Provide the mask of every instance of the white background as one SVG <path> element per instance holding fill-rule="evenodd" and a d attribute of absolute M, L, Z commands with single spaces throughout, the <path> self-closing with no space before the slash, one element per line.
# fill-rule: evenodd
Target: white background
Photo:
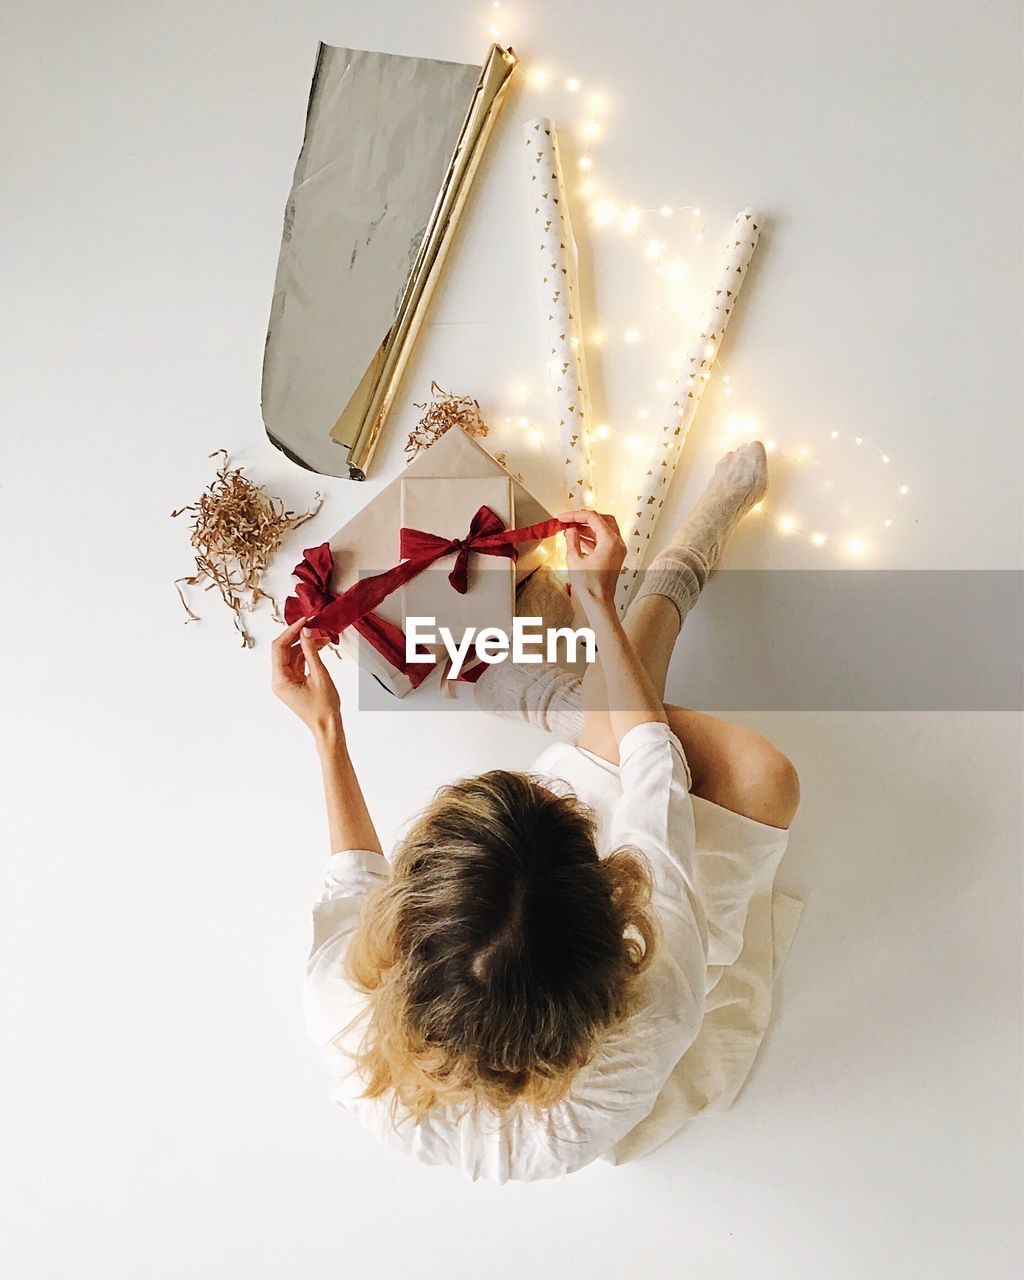
<path fill-rule="evenodd" d="M 762 714 L 746 716 L 798 762 L 805 796 L 781 882 L 807 899 L 771 1038 L 753 1079 L 731 1114 L 699 1123 L 638 1166 L 591 1168 L 561 1183 L 494 1189 L 381 1151 L 328 1103 L 328 1081 L 301 1027 L 298 990 L 325 836 L 314 755 L 302 729 L 267 694 L 269 613 L 254 618 L 259 647 L 244 653 L 212 596 L 187 629 L 171 582 L 190 568 L 187 528 L 167 513 L 196 496 L 212 474 L 207 452 L 225 444 L 258 480 L 302 506 L 317 485 L 265 444 L 258 405 L 261 355 L 280 234 L 317 41 L 479 61 L 490 15 L 481 3 L 36 2 L 9 15 L 3 66 L 3 466 L 0 482 L 4 595 L 2 1050 L 4 1271 L 12 1277 L 290 1277 L 314 1275 L 764 1277 L 1011 1277 L 1019 1274 L 1020 720 L 1015 714 Z M 891 531 L 880 530 L 893 493 L 846 450 L 842 464 L 871 528 L 865 566 L 891 568 L 1020 568 L 1020 15 L 1017 3 L 928 0 L 529 3 L 506 6 L 505 31 L 526 59 L 607 96 L 593 172 L 600 189 L 625 205 L 700 204 L 707 240 L 689 255 L 698 294 L 735 210 L 757 203 L 767 226 L 725 353 L 736 404 L 711 387 L 672 497 L 678 516 L 722 448 L 732 407 L 756 416 L 784 453 L 860 430 L 892 454 L 911 490 Z M 371 482 L 327 482 L 324 516 L 285 544 L 271 581 L 281 589 L 301 548 L 326 536 L 400 466 L 401 442 L 432 379 L 479 396 L 500 444 L 545 498 L 553 495 L 549 459 L 503 425 L 505 415 L 543 415 L 543 346 L 518 140 L 523 119 L 545 111 L 565 125 L 567 164 L 586 104 L 558 89 L 516 91 L 502 121 Z M 537 732 L 480 717 L 399 711 L 352 716 L 349 735 L 385 837 L 446 778 L 487 765 L 525 766 L 542 745 Z M 627 433 L 686 330 L 627 348 L 617 335 L 650 314 L 652 270 L 617 231 L 588 229 L 577 201 L 588 325 L 610 335 L 592 370 L 599 413 Z M 747 522 L 726 558 L 731 567 L 846 567 L 841 550 L 779 536 L 768 519 Z M 808 473 L 784 459 L 776 465 L 775 511 L 812 502 Z M 693 646 L 712 642 L 713 589 L 686 633 Z M 689 243 L 679 214 L 655 233 Z"/>

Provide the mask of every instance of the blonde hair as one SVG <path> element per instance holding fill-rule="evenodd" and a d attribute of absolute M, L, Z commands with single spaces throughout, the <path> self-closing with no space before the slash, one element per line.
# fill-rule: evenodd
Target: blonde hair
<path fill-rule="evenodd" d="M 493 771 L 446 786 L 416 820 L 394 855 L 391 880 L 371 895 L 347 953 L 349 976 L 368 998 L 367 1027 L 356 1059 L 372 1098 L 394 1089 L 393 1101 L 419 1118 L 433 1106 L 462 1102 L 504 1110 L 520 1102 L 541 1110 L 561 1100 L 605 1033 L 628 1015 L 635 1003 L 637 977 L 651 961 L 656 939 L 648 865 L 627 849 L 598 858 L 593 814 L 572 795 L 558 795 L 522 773 Z"/>

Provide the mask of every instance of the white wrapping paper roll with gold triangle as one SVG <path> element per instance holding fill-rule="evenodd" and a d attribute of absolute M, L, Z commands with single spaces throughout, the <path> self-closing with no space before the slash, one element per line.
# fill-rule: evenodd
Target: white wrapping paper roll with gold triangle
<path fill-rule="evenodd" d="M 631 504 L 622 508 L 628 521 L 627 556 L 617 590 L 618 611 L 624 611 L 635 589 L 688 432 L 694 419 L 759 237 L 761 220 L 757 212 L 748 208 L 737 214 L 732 231 L 725 246 L 718 274 L 701 317 L 699 329 L 689 344 L 681 372 L 653 442 L 652 449 Z"/>
<path fill-rule="evenodd" d="M 528 160 L 530 208 L 534 226 L 547 345 L 546 359 L 552 381 L 560 458 L 563 469 L 570 507 L 593 505 L 593 464 L 588 433 L 590 407 L 586 374 L 577 272 L 577 250 L 570 223 L 554 122 L 546 118 L 534 118 L 525 124 L 524 133 Z"/>

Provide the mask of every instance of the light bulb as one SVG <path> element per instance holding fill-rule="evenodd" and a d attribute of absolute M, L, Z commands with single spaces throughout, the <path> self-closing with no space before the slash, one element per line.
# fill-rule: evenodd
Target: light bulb
<path fill-rule="evenodd" d="M 639 212 L 634 206 L 627 209 L 619 228 L 624 232 L 628 233 L 633 231 L 639 223 Z"/>
<path fill-rule="evenodd" d="M 637 451 L 641 446 L 642 442 L 640 436 L 632 434 L 626 437 L 626 446 L 631 451 Z"/>
<path fill-rule="evenodd" d="M 692 211 L 692 216 L 699 217 L 701 213 L 700 207 L 695 207 Z"/>
<path fill-rule="evenodd" d="M 799 451 L 800 458 L 805 458 L 809 455 L 809 450 L 805 447 L 801 447 Z"/>
<path fill-rule="evenodd" d="M 607 424 L 601 423 L 595 429 L 595 434 L 597 438 L 604 439 L 608 437 L 610 433 L 610 429 Z"/>
<path fill-rule="evenodd" d="M 863 444 L 863 437 L 855 437 L 855 444 L 859 446 Z"/>
<path fill-rule="evenodd" d="M 585 493 L 585 499 L 588 504 L 592 505 L 595 500 L 595 491 L 592 489 L 587 489 Z"/>
<path fill-rule="evenodd" d="M 603 331 L 598 330 L 593 333 L 592 338 L 593 344 L 600 346 L 605 342 L 606 336 Z"/>
<path fill-rule="evenodd" d="M 597 137 L 600 129 L 599 125 L 595 120 L 589 120 L 583 126 L 582 131 L 585 137 L 593 139 Z"/>
<path fill-rule="evenodd" d="M 666 379 L 660 379 L 656 385 L 656 389 L 660 392 L 667 392 L 670 388 L 670 382 Z"/>
<path fill-rule="evenodd" d="M 726 387 L 724 391 L 724 395 L 731 397 L 733 393 L 733 389 L 730 387 Z"/>
<path fill-rule="evenodd" d="M 520 417 L 517 421 L 519 426 L 523 428 L 527 427 L 528 423 L 528 419 L 524 417 Z"/>
<path fill-rule="evenodd" d="M 540 69 L 536 69 L 530 73 L 529 80 L 532 85 L 537 88 L 543 88 L 547 83 L 548 77 L 546 72 Z"/>
<path fill-rule="evenodd" d="M 671 217 L 673 211 L 671 207 L 663 204 L 659 211 L 661 216 L 665 218 Z"/>
<path fill-rule="evenodd" d="M 641 336 L 639 331 L 635 328 L 629 328 L 624 332 L 623 337 L 627 343 L 637 343 L 640 339 Z"/>
<path fill-rule="evenodd" d="M 592 158 L 589 156 L 582 156 L 579 161 L 579 167 L 584 170 L 589 170 L 592 166 Z"/>
<path fill-rule="evenodd" d="M 866 544 L 864 539 L 860 537 L 850 537 L 846 543 L 846 549 L 849 554 L 855 556 L 861 555 L 866 550 Z"/>
<path fill-rule="evenodd" d="M 909 492 L 909 487 L 906 485 L 901 485 L 899 488 L 899 492 L 901 496 L 906 496 Z"/>
<path fill-rule="evenodd" d="M 839 431 L 832 431 L 830 434 L 832 439 L 834 440 L 839 438 Z"/>
<path fill-rule="evenodd" d="M 541 434 L 536 428 L 529 430 L 528 439 L 531 444 L 535 446 L 539 444 L 541 440 Z"/>
<path fill-rule="evenodd" d="M 775 442 L 771 440 L 764 441 L 764 447 L 767 453 L 771 453 L 775 450 L 776 446 Z"/>
<path fill-rule="evenodd" d="M 810 539 L 812 543 L 817 546 L 824 545 L 826 538 L 824 534 L 819 532 L 811 533 Z"/>
<path fill-rule="evenodd" d="M 647 244 L 646 249 L 646 254 L 649 260 L 655 260 L 661 255 L 663 246 L 656 240 L 651 239 Z"/>
<path fill-rule="evenodd" d="M 695 235 L 694 239 L 699 242 L 701 242 L 704 240 L 704 236 L 702 232 L 700 232 Z"/>
<path fill-rule="evenodd" d="M 592 109 L 597 112 L 603 110 L 606 104 L 600 95 L 595 93 L 590 96 L 589 102 Z"/>
<path fill-rule="evenodd" d="M 704 346 L 704 356 L 710 360 L 715 355 L 715 347 L 713 343 L 709 342 Z"/>
<path fill-rule="evenodd" d="M 522 403 L 529 397 L 529 387 L 524 383 L 517 383 L 512 390 L 512 399 L 517 402 Z"/>
<path fill-rule="evenodd" d="M 649 411 L 645 408 L 641 408 L 643 409 L 638 410 L 638 417 L 642 420 L 647 420 L 649 417 Z"/>
<path fill-rule="evenodd" d="M 759 513 L 763 510 L 764 506 L 764 501 L 759 501 L 750 508 L 751 513 Z"/>
<path fill-rule="evenodd" d="M 575 78 L 571 78 L 566 82 L 566 87 L 569 92 L 577 92 L 580 88 L 580 81 Z"/>
<path fill-rule="evenodd" d="M 778 522 L 778 528 L 780 532 L 784 534 L 792 532 L 795 528 L 795 521 L 793 517 L 789 516 L 782 516 Z"/>
<path fill-rule="evenodd" d="M 883 464 L 889 464 L 891 460 L 888 455 L 882 454 L 882 460 Z"/>

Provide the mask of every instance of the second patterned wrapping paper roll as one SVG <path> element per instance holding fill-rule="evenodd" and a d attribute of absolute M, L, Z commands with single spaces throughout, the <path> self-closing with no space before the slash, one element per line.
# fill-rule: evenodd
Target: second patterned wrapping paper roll
<path fill-rule="evenodd" d="M 616 596 L 619 612 L 625 611 L 635 588 L 688 433 L 696 413 L 759 237 L 761 218 L 756 211 L 748 208 L 738 213 L 723 253 L 715 283 L 703 312 L 699 328 L 688 346 L 681 373 L 673 391 L 671 403 L 663 415 L 645 471 L 632 504 L 626 512 L 630 527 L 626 537 L 627 555 Z"/>
<path fill-rule="evenodd" d="M 530 206 L 536 238 L 547 341 L 547 359 L 551 372 L 558 426 L 558 444 L 570 507 L 591 506 L 594 500 L 592 459 L 588 434 L 590 408 L 585 363 L 577 272 L 577 250 L 570 223 L 554 122 L 545 117 L 528 120 L 524 128 L 530 178 Z"/>

